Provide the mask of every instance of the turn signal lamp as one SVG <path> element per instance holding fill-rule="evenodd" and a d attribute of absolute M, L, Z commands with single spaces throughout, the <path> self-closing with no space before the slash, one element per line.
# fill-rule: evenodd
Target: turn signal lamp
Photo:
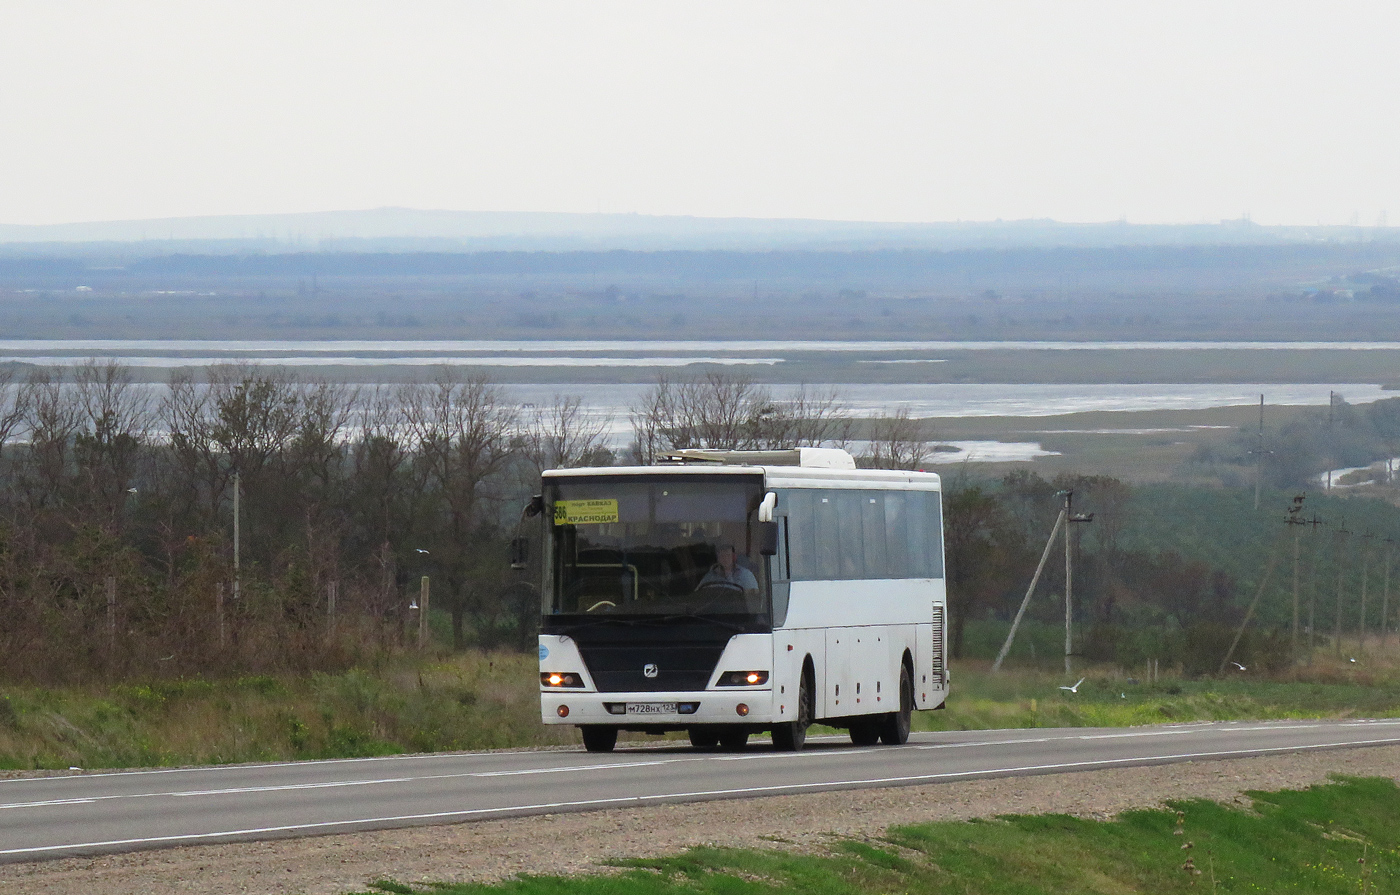
<path fill-rule="evenodd" d="M 736 713 L 740 716 L 746 716 L 749 712 L 749 707 L 745 704 L 741 703 L 736 706 Z"/>
<path fill-rule="evenodd" d="M 541 685 L 547 688 L 582 688 L 584 685 L 580 674 L 571 672 L 542 672 L 540 675 Z"/>
<path fill-rule="evenodd" d="M 769 671 L 726 671 L 719 678 L 717 682 L 718 686 L 759 686 L 767 683 L 769 678 Z"/>

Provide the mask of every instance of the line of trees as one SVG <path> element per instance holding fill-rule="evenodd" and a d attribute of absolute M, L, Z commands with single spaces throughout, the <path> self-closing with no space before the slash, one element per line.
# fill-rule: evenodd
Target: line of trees
<path fill-rule="evenodd" d="M 660 452 L 686 447 L 770 447 L 848 442 L 858 426 L 835 394 L 799 390 L 781 399 L 741 375 L 720 373 L 684 380 L 661 378 L 631 412 L 634 441 L 625 451 L 609 443 L 612 424 L 567 395 L 541 407 L 518 404 L 487 378 L 445 367 L 423 382 L 363 388 L 298 378 L 281 369 L 246 366 L 211 367 L 199 380 L 181 371 L 159 387 L 134 382 L 130 370 L 112 362 L 89 361 L 70 372 L 0 370 L 0 676 L 58 681 L 100 674 L 132 675 L 343 666 L 409 644 L 419 577 L 430 576 L 433 607 L 447 610 L 453 646 L 529 646 L 540 603 L 531 580 L 509 574 L 504 558 L 522 506 L 544 468 L 651 461 Z M 918 422 L 900 416 L 888 433 L 865 433 L 869 463 L 921 459 L 927 442 Z M 234 573 L 235 490 L 238 498 L 238 575 Z"/>

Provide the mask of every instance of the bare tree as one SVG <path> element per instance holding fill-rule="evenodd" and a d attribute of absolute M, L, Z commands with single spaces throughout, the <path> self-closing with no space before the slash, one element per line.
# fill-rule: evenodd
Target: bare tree
<path fill-rule="evenodd" d="M 606 445 L 606 437 L 611 424 L 611 417 L 590 417 L 580 397 L 556 395 L 548 406 L 537 408 L 530 417 L 522 435 L 522 447 L 527 460 L 537 473 L 550 468 L 563 468 L 590 465 L 607 465 L 599 461 L 611 461 Z"/>
<path fill-rule="evenodd" d="M 17 367 L 3 365 L 0 369 L 0 451 L 8 444 L 11 435 L 15 433 L 25 418 L 27 393 L 25 389 L 17 383 Z"/>
<path fill-rule="evenodd" d="M 46 506 L 62 501 L 64 494 L 64 487 L 69 468 L 72 438 L 79 425 L 80 410 L 72 394 L 63 388 L 62 376 L 53 374 L 46 370 L 35 370 L 21 387 L 19 402 L 24 408 L 24 425 L 30 442 L 27 454 L 29 472 L 27 493 L 31 506 Z"/>
<path fill-rule="evenodd" d="M 779 398 L 744 374 L 715 371 L 696 379 L 673 381 L 663 375 L 631 411 L 634 434 L 633 454 L 638 462 L 649 463 L 667 451 L 690 448 L 741 449 L 777 449 L 835 443 L 844 446 L 849 437 L 850 417 L 835 390 L 815 392 L 802 385 L 791 398 Z"/>
<path fill-rule="evenodd" d="M 489 490 L 492 479 L 508 462 L 517 410 L 484 375 L 464 377 L 451 368 L 444 368 L 432 382 L 404 389 L 406 423 L 413 437 L 417 461 L 439 499 L 445 519 L 435 546 L 436 562 L 446 573 L 455 648 L 464 646 L 464 620 L 469 601 L 471 558 L 467 543 L 486 521 L 485 507 L 495 496 Z"/>
<path fill-rule="evenodd" d="M 89 500 L 109 519 L 116 520 L 127 499 L 128 490 L 136 474 L 141 452 L 149 435 L 152 419 L 149 396 L 133 385 L 130 369 L 112 360 L 90 359 L 76 369 L 74 387 L 79 414 L 74 450 L 78 468 Z"/>
<path fill-rule="evenodd" d="M 869 436 L 867 449 L 860 459 L 862 465 L 875 468 L 900 469 L 918 469 L 923 465 L 929 454 L 929 439 L 925 422 L 910 417 L 907 408 L 901 407 L 894 414 L 874 418 L 869 421 Z"/>
<path fill-rule="evenodd" d="M 755 449 L 781 449 L 803 446 L 826 446 L 845 447 L 851 436 L 852 420 L 846 407 L 835 389 L 813 391 L 803 384 L 791 397 L 779 399 L 770 398 L 755 409 L 751 425 L 752 431 L 751 441 Z"/>

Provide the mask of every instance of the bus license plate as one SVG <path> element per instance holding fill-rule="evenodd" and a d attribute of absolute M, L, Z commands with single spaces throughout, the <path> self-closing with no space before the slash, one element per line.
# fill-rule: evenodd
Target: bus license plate
<path fill-rule="evenodd" d="M 627 714 L 648 715 L 660 715 L 677 714 L 678 710 L 676 703 L 627 703 Z"/>

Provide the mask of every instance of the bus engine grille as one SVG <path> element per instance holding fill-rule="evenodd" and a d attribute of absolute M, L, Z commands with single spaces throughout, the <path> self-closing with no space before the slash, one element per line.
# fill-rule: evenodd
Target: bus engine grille
<path fill-rule="evenodd" d="M 705 688 L 713 674 L 726 644 L 671 643 L 666 645 L 620 644 L 579 644 L 580 652 L 599 692 L 620 692 L 697 691 Z"/>

